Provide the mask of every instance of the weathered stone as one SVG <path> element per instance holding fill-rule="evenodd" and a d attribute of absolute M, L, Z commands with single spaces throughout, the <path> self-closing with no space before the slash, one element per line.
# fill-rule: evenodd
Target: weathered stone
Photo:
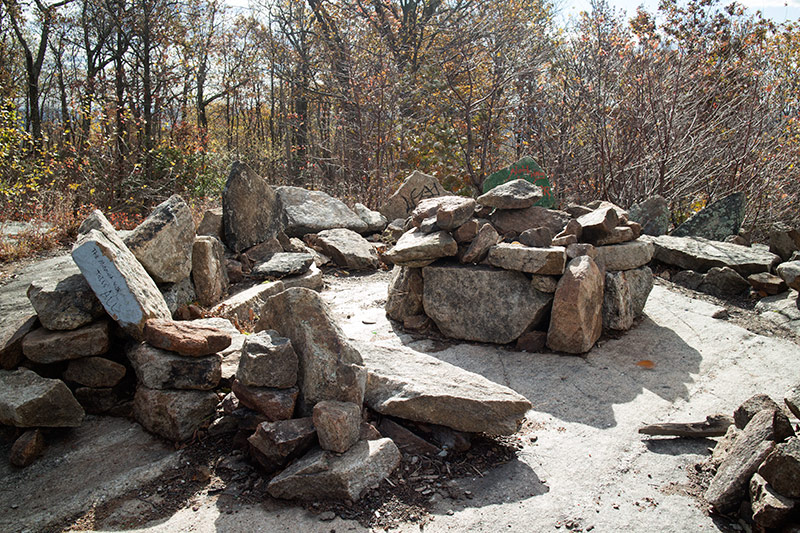
<path fill-rule="evenodd" d="M 642 315 L 648 297 L 654 285 L 653 274 L 649 267 L 645 266 L 635 269 L 625 271 L 625 277 L 629 285 L 631 297 L 631 301 L 634 317 L 638 317 Z"/>
<path fill-rule="evenodd" d="M 103 321 L 74 330 L 66 331 L 52 331 L 42 328 L 31 331 L 23 340 L 22 346 L 24 355 L 33 362 L 46 364 L 89 356 L 101 355 L 108 351 L 110 343 L 108 322 Z"/>
<path fill-rule="evenodd" d="M 786 394 L 784 398 L 784 402 L 788 408 L 795 417 L 800 418 L 800 383 L 790 389 Z"/>
<path fill-rule="evenodd" d="M 747 247 L 695 237 L 677 237 L 665 235 L 651 239 L 655 247 L 654 258 L 666 264 L 677 266 L 682 269 L 706 272 L 711 268 L 727 266 L 737 271 L 740 275 L 745 276 L 759 272 L 767 272 L 779 261 L 779 257 L 771 253 L 755 248 Z"/>
<path fill-rule="evenodd" d="M 537 248 L 547 248 L 551 246 L 552 242 L 552 234 L 549 228 L 543 227 L 541 228 L 533 228 L 526 230 L 519 235 L 518 239 L 520 243 L 526 246 Z"/>
<path fill-rule="evenodd" d="M 800 250 L 800 231 L 784 223 L 779 222 L 772 225 L 769 235 L 769 248 L 770 252 L 780 256 L 783 261 L 789 261 L 793 252 Z"/>
<path fill-rule="evenodd" d="M 519 234 L 530 228 L 548 227 L 554 235 L 559 234 L 571 219 L 570 215 L 567 213 L 538 206 L 533 206 L 525 209 L 505 210 L 498 210 L 493 213 L 491 217 L 491 221 L 497 231 L 501 234 L 506 234 L 513 231 Z"/>
<path fill-rule="evenodd" d="M 796 290 L 792 290 L 773 296 L 768 296 L 759 300 L 755 307 L 756 312 L 763 318 L 785 329 L 787 329 L 796 333 L 800 333 L 800 298 Z"/>
<path fill-rule="evenodd" d="M 432 319 L 443 334 L 453 338 L 502 344 L 512 342 L 528 329 L 537 326 L 544 319 L 553 297 L 535 289 L 526 275 L 520 272 L 501 270 L 485 266 L 472 266 L 455 264 L 431 265 L 423 269 L 424 287 L 423 301 L 425 313 Z"/>
<path fill-rule="evenodd" d="M 590 213 L 594 210 L 585 206 L 574 203 L 569 203 L 564 209 L 570 216 L 576 219 L 586 214 Z"/>
<path fill-rule="evenodd" d="M 782 278 L 766 272 L 762 272 L 760 273 L 752 274 L 746 278 L 747 280 L 752 287 L 757 291 L 763 292 L 768 295 L 775 295 L 788 290 L 788 286 Z"/>
<path fill-rule="evenodd" d="M 551 243 L 552 246 L 564 247 L 565 248 L 570 245 L 577 244 L 578 239 L 577 236 L 570 234 L 566 235 L 554 237 Z"/>
<path fill-rule="evenodd" d="M 227 258 L 225 260 L 225 269 L 230 283 L 235 284 L 243 281 L 244 277 L 243 264 L 239 261 Z"/>
<path fill-rule="evenodd" d="M 253 263 L 260 263 L 266 261 L 276 253 L 280 253 L 285 251 L 294 252 L 309 252 L 304 245 L 298 250 L 285 250 L 279 239 L 276 237 L 272 237 L 264 241 L 249 248 L 242 253 Z"/>
<path fill-rule="evenodd" d="M 276 189 L 284 217 L 284 231 L 288 237 L 301 237 L 309 233 L 316 233 L 324 230 L 336 228 L 346 228 L 359 233 L 366 233 L 369 226 L 341 201 L 321 191 L 313 191 L 297 187 L 283 186 Z"/>
<path fill-rule="evenodd" d="M 349 402 L 327 401 L 321 401 L 314 405 L 313 412 L 313 424 L 316 429 L 321 449 L 343 454 L 354 445 L 359 439 L 361 419 L 361 405 Z"/>
<path fill-rule="evenodd" d="M 430 327 L 431 323 L 430 318 L 423 314 L 418 314 L 405 317 L 403 321 L 403 328 L 408 331 L 422 331 Z"/>
<path fill-rule="evenodd" d="M 308 239 L 311 246 L 329 257 L 338 265 L 344 268 L 354 270 L 372 270 L 377 269 L 380 263 L 374 246 L 358 233 L 344 228 L 336 228 L 309 235 Z"/>
<path fill-rule="evenodd" d="M 297 384 L 298 364 L 298 358 L 289 339 L 279 336 L 274 332 L 263 331 L 248 336 L 245 340 L 241 352 L 241 357 L 236 377 L 237 381 L 245 385 L 255 387 L 289 388 Z"/>
<path fill-rule="evenodd" d="M 150 389 L 210 390 L 217 386 L 221 378 L 221 357 L 217 354 L 200 357 L 186 357 L 142 343 L 129 345 L 126 351 L 128 357 L 141 384 Z"/>
<path fill-rule="evenodd" d="M 586 255 L 594 259 L 596 258 L 597 254 L 596 248 L 592 245 L 587 243 L 576 243 L 570 244 L 566 247 L 567 261 L 583 255 Z"/>
<path fill-rule="evenodd" d="M 705 498 L 719 513 L 725 513 L 736 509 L 739 504 L 746 496 L 747 485 L 751 477 L 775 447 L 775 427 L 774 422 L 777 412 L 769 408 L 760 412 L 753 417 L 736 440 L 728 453 L 721 463 L 705 494 Z"/>
<path fill-rule="evenodd" d="M 84 387 L 77 387 L 74 392 L 75 397 L 87 413 L 92 414 L 105 414 L 109 413 L 115 409 L 122 400 L 114 388 L 104 387 L 100 388 Z"/>
<path fill-rule="evenodd" d="M 771 409 L 775 411 L 780 411 L 778 404 L 768 396 L 764 394 L 758 394 L 753 396 L 740 405 L 734 412 L 734 422 L 736 427 L 743 430 L 753 417 L 761 411 L 765 409 Z"/>
<path fill-rule="evenodd" d="M 176 352 L 185 356 L 196 357 L 214 354 L 227 348 L 231 343 L 231 333 L 209 326 L 205 322 L 185 321 L 178 321 L 159 319 L 150 319 L 146 323 L 144 331 L 144 340 L 152 346 L 165 350 Z"/>
<path fill-rule="evenodd" d="M 254 434 L 249 437 L 248 441 L 255 452 L 254 456 L 263 467 L 270 472 L 278 469 L 284 465 L 290 460 L 300 456 L 313 446 L 316 435 L 314 425 L 310 417 L 285 420 L 280 420 L 272 422 L 264 422 L 258 425 Z"/>
<path fill-rule="evenodd" d="M 229 286 L 229 281 L 225 264 L 223 245 L 216 237 L 208 236 L 199 236 L 194 240 L 192 256 L 192 278 L 195 287 L 197 299 L 200 305 L 208 307 L 217 304 L 225 294 Z"/>
<path fill-rule="evenodd" d="M 392 272 L 392 277 L 389 283 L 388 294 L 385 310 L 388 317 L 402 323 L 408 317 L 423 314 L 423 281 L 421 269 L 395 266 Z"/>
<path fill-rule="evenodd" d="M 502 184 L 510 181 L 516 178 L 521 178 L 541 188 L 543 197 L 537 203 L 538 206 L 551 207 L 555 204 L 555 199 L 551 192 L 550 183 L 545 172 L 542 168 L 534 159 L 529 156 L 524 156 L 519 160 L 506 167 L 491 174 L 482 182 L 482 192 L 485 193 Z"/>
<path fill-rule="evenodd" d="M 75 329 L 88 324 L 105 313 L 103 307 L 76 265 L 70 261 L 71 264 L 37 280 L 33 281 L 27 291 L 28 297 L 39 318 L 42 325 L 49 330 L 68 330 Z"/>
<path fill-rule="evenodd" d="M 247 386 L 234 379 L 232 386 L 232 391 L 243 405 L 266 416 L 269 421 L 284 420 L 292 418 L 299 391 L 297 387 L 279 389 L 275 388 Z"/>
<path fill-rule="evenodd" d="M 86 235 L 93 229 L 101 233 L 116 246 L 121 247 L 126 247 L 120 235 L 100 210 L 94 210 L 82 223 L 79 227 L 77 236 L 82 237 Z"/>
<path fill-rule="evenodd" d="M 617 225 L 619 219 L 614 205 L 609 204 L 594 210 L 590 213 L 582 216 L 576 220 L 581 227 L 581 242 L 596 243 L 601 239 L 610 235 L 612 231 Z"/>
<path fill-rule="evenodd" d="M 198 428 L 213 417 L 218 401 L 216 394 L 210 391 L 161 390 L 151 389 L 139 384 L 134 397 L 134 417 L 146 430 L 174 441 L 184 441 L 190 439 Z"/>
<path fill-rule="evenodd" d="M 617 244 L 630 241 L 635 238 L 634 231 L 630 226 L 617 226 L 612 229 L 608 235 L 598 238 L 595 242 L 597 246 Z"/>
<path fill-rule="evenodd" d="M 592 259 L 587 256 L 581 256 L 568 263 L 564 276 L 560 279 L 554 296 L 548 333 L 547 346 L 556 351 L 578 354 L 588 352 L 602 334 L 603 316 L 603 276 Z"/>
<path fill-rule="evenodd" d="M 752 511 L 752 519 L 754 523 L 767 528 L 778 528 L 786 522 L 796 504 L 795 500 L 784 496 L 776 492 L 772 486 L 759 474 L 754 474 L 751 479 L 749 485 L 750 500 Z"/>
<path fill-rule="evenodd" d="M 629 220 L 640 223 L 641 225 L 641 232 L 646 235 L 657 236 L 663 235 L 668 232 L 670 224 L 670 213 L 668 204 L 662 196 L 655 195 L 642 202 L 632 205 L 629 210 Z"/>
<path fill-rule="evenodd" d="M 421 200 L 445 195 L 447 193 L 435 177 L 416 170 L 404 180 L 400 186 L 387 200 L 383 205 L 379 207 L 379 211 L 389 220 L 401 219 L 405 220 L 411 213 Z"/>
<path fill-rule="evenodd" d="M 531 405 L 527 399 L 510 389 L 478 375 L 409 348 L 371 344 L 362 348 L 368 374 L 365 404 L 381 414 L 419 422 L 442 425 L 460 431 L 498 435 L 514 433 Z"/>
<path fill-rule="evenodd" d="M 741 276 L 734 270 L 728 267 L 713 267 L 704 275 L 703 280 L 698 287 L 697 290 L 723 298 L 727 296 L 736 296 L 741 294 L 750 288 L 749 282 Z"/>
<path fill-rule="evenodd" d="M 380 434 L 391 439 L 397 446 L 402 453 L 413 455 L 435 455 L 441 453 L 441 449 L 426 440 L 407 428 L 393 421 L 387 417 L 383 417 L 379 425 Z"/>
<path fill-rule="evenodd" d="M 560 275 L 564 272 L 566 261 L 566 252 L 564 247 L 535 248 L 507 243 L 500 243 L 490 248 L 488 255 L 488 262 L 492 265 L 504 269 L 544 275 Z"/>
<path fill-rule="evenodd" d="M 197 228 L 196 233 L 199 236 L 208 236 L 215 237 L 221 241 L 225 239 L 224 235 L 223 216 L 223 209 L 220 207 L 206 210 L 204 213 L 201 221 Z"/>
<path fill-rule="evenodd" d="M 674 237 L 699 237 L 720 242 L 730 235 L 737 235 L 744 219 L 746 204 L 746 197 L 744 192 L 738 192 L 730 195 L 710 204 L 692 216 L 673 230 L 670 235 Z"/>
<path fill-rule="evenodd" d="M 530 207 L 543 198 L 543 192 L 541 187 L 523 179 L 516 179 L 502 184 L 495 187 L 481 195 L 477 198 L 477 202 L 484 206 L 502 209 L 520 209 Z"/>
<path fill-rule="evenodd" d="M 307 500 L 358 500 L 365 489 L 377 485 L 395 469 L 401 460 L 401 454 L 391 439 L 386 438 L 376 440 L 360 441 L 345 453 L 340 455 L 318 449 L 299 459 L 271 480 L 268 486 L 269 494 L 276 498 Z"/>
<path fill-rule="evenodd" d="M 477 235 L 464 253 L 459 259 L 462 263 L 478 263 L 484 260 L 488 254 L 489 250 L 499 242 L 500 236 L 490 223 L 485 223 L 479 230 Z"/>
<path fill-rule="evenodd" d="M 741 431 L 734 425 L 729 426 L 724 436 L 718 440 L 712 451 L 711 455 L 707 460 L 708 464 L 713 470 L 717 470 L 722 462 L 728 454 L 741 433 Z"/>
<path fill-rule="evenodd" d="M 365 233 L 380 233 L 388 226 L 388 220 L 384 215 L 377 211 L 372 210 L 360 203 L 355 203 L 353 210 L 355 213 L 367 226 Z"/>
<path fill-rule="evenodd" d="M 315 403 L 324 400 L 349 401 L 358 404 L 362 404 L 366 375 L 359 352 L 352 345 L 332 318 L 327 307 L 318 294 L 308 289 L 292 288 L 268 299 L 262 310 L 262 314 L 255 331 L 273 330 L 290 339 L 299 359 L 298 384 L 301 390 L 302 410 L 309 412 Z"/>
<path fill-rule="evenodd" d="M 419 226 L 424 220 L 434 216 L 436 217 L 436 225 L 442 230 L 450 231 L 455 229 L 473 216 L 476 204 L 474 199 L 470 198 L 452 195 L 438 197 L 421 200 L 411 215 L 415 225 Z"/>
<path fill-rule="evenodd" d="M 641 240 L 636 240 L 625 243 L 599 247 L 596 248 L 598 262 L 604 264 L 607 270 L 631 270 L 645 265 L 652 259 L 654 249 L 652 243 Z"/>
<path fill-rule="evenodd" d="M 212 315 L 243 323 L 257 319 L 264 304 L 268 298 L 285 290 L 285 280 L 279 280 L 264 282 L 229 297 L 225 300 L 217 305 L 210 311 Z"/>
<path fill-rule="evenodd" d="M 547 333 L 543 331 L 531 331 L 523 334 L 517 339 L 516 348 L 518 350 L 533 353 L 541 352 L 546 346 Z"/>
<path fill-rule="evenodd" d="M 439 258 L 456 255 L 458 248 L 456 241 L 447 232 L 443 231 L 427 234 L 416 228 L 403 234 L 394 247 L 384 254 L 386 258 L 396 265 L 409 266 L 423 266 Z"/>
<path fill-rule="evenodd" d="M 405 231 L 404 227 L 405 223 L 405 219 L 396 219 L 389 223 L 389 224 L 382 234 L 382 239 L 386 242 L 395 243 L 402 235 Z"/>
<path fill-rule="evenodd" d="M 306 253 L 281 252 L 272 255 L 267 261 L 257 264 L 251 271 L 251 276 L 255 279 L 261 280 L 279 278 L 303 273 L 307 271 L 313 263 L 314 258 L 312 254 Z"/>
<path fill-rule="evenodd" d="M 154 209 L 148 217 L 123 239 L 128 248 L 157 283 L 174 283 L 189 277 L 192 266 L 192 250 L 195 234 L 195 227 L 190 209 L 180 196 L 174 195 Z"/>
<path fill-rule="evenodd" d="M 781 264 L 777 266 L 776 272 L 786 283 L 791 288 L 800 291 L 800 261 L 789 261 Z"/>
<path fill-rule="evenodd" d="M 9 461 L 12 465 L 22 468 L 32 464 L 45 449 L 45 441 L 43 433 L 40 429 L 26 430 L 14 443 L 11 448 L 9 455 Z"/>
<path fill-rule="evenodd" d="M 628 221 L 626 224 L 627 227 L 630 228 L 634 239 L 638 239 L 642 234 L 642 227 L 638 222 Z"/>
<path fill-rule="evenodd" d="M 176 283 L 160 285 L 159 289 L 169 310 L 172 315 L 176 314 L 178 309 L 191 305 L 197 298 L 197 297 L 192 279 L 188 277 L 181 281 Z"/>
<path fill-rule="evenodd" d="M 78 427 L 84 419 L 84 411 L 65 384 L 61 380 L 44 378 L 27 369 L 21 368 L 15 371 L 0 370 L 0 424 L 21 427 Z"/>
<path fill-rule="evenodd" d="M 626 331 L 631 328 L 635 317 L 633 307 L 630 286 L 626 278 L 626 271 L 613 271 L 605 273 L 605 284 L 602 315 L 603 328 L 607 330 Z"/>
<path fill-rule="evenodd" d="M 312 263 L 309 267 L 308 271 L 302 274 L 285 277 L 281 280 L 285 289 L 294 288 L 306 288 L 315 291 L 319 291 L 323 289 L 324 285 L 323 273 L 317 266 Z"/>
<path fill-rule="evenodd" d="M 153 281 L 141 265 L 127 248 L 118 246 L 97 230 L 91 230 L 79 239 L 72 250 L 72 257 L 108 313 L 116 321 L 134 338 L 140 338 L 146 320 L 153 318 L 170 318 L 171 314 L 161 294 Z"/>
<path fill-rule="evenodd" d="M 673 275 L 671 279 L 674 283 L 693 290 L 696 290 L 703 281 L 704 277 L 703 273 L 696 272 L 692 270 L 682 270 Z"/>
<path fill-rule="evenodd" d="M 87 387 L 102 388 L 108 388 L 113 387 L 119 383 L 126 374 L 126 369 L 124 365 L 118 363 L 105 358 L 97 357 L 87 357 L 70 361 L 68 366 L 63 376 L 65 380 L 80 384 Z"/>
<path fill-rule="evenodd" d="M 558 280 L 558 276 L 536 275 L 531 275 L 531 283 L 534 288 L 539 291 L 544 293 L 553 294 L 557 287 Z"/>
<path fill-rule="evenodd" d="M 619 225 L 624 225 L 628 219 L 628 212 L 617 205 L 611 202 L 603 200 L 595 200 L 587 204 L 587 207 L 591 208 L 594 211 L 599 209 L 603 209 L 610 208 L 614 210 L 617 215 Z"/>
<path fill-rule="evenodd" d="M 483 223 L 482 223 L 476 218 L 471 218 L 453 231 L 452 234 L 457 243 L 470 243 L 477 235 L 479 230 Z"/>
<path fill-rule="evenodd" d="M 785 442 L 778 444 L 757 471 L 773 488 L 777 493 L 790 498 L 800 498 L 800 438 L 792 437 Z"/>
<path fill-rule="evenodd" d="M 235 252 L 239 252 L 275 236 L 281 228 L 280 206 L 276 192 L 265 180 L 246 165 L 237 161 L 233 164 L 222 195 L 223 221 L 225 240 L 228 247 Z"/>

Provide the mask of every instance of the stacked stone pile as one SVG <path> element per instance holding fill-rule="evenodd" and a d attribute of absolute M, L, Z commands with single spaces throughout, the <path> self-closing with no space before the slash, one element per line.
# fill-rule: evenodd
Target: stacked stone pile
<path fill-rule="evenodd" d="M 796 526 L 796 511 L 800 506 L 800 440 L 796 435 L 789 419 L 779 405 L 766 395 L 756 395 L 742 404 L 734 413 L 734 425 L 730 426 L 724 437 L 720 439 L 706 465 L 714 474 L 704 497 L 716 512 L 740 516 L 761 530 L 789 531 Z M 794 417 L 800 417 L 800 387 L 795 387 L 786 396 L 785 403 Z"/>
<path fill-rule="evenodd" d="M 652 286 L 652 274 L 647 266 L 653 254 L 652 244 L 639 239 L 641 225 L 630 221 L 625 210 L 607 202 L 572 207 L 571 213 L 533 205 L 543 196 L 540 188 L 524 180 L 515 180 L 496 187 L 475 200 L 456 196 L 440 196 L 421 200 L 404 224 L 408 229 L 383 257 L 396 265 L 386 306 L 388 316 L 410 328 L 424 328 L 432 321 L 443 334 L 454 338 L 503 344 L 516 341 L 523 349 L 540 350 L 546 343 L 551 349 L 568 353 L 584 353 L 592 347 L 604 330 L 626 331 L 641 313 Z"/>

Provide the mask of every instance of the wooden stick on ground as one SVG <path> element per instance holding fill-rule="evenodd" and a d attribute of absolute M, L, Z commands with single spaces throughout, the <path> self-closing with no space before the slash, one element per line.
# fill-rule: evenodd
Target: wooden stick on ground
<path fill-rule="evenodd" d="M 701 422 L 683 423 L 666 423 L 649 425 L 641 427 L 638 431 L 641 434 L 653 436 L 669 436 L 698 438 L 724 436 L 728 428 L 734 421 L 732 417 L 719 414 L 708 416 L 705 421 Z"/>

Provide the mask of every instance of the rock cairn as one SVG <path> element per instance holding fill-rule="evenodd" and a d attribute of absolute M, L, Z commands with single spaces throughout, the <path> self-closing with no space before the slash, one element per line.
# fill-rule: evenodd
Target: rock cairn
<path fill-rule="evenodd" d="M 421 329 L 432 323 L 447 337 L 502 344 L 516 342 L 519 348 L 535 351 L 546 345 L 556 351 L 578 354 L 588 352 L 604 330 L 627 331 L 641 313 L 652 286 L 652 273 L 646 265 L 653 255 L 653 245 L 639 238 L 641 229 L 621 208 L 605 201 L 571 208 L 571 213 L 533 205 L 543 196 L 540 188 L 522 179 L 507 182 L 474 199 L 455 196 L 442 196 L 421 200 L 405 222 L 392 222 L 407 229 L 383 258 L 395 264 L 386 307 L 388 316 L 410 329 Z"/>

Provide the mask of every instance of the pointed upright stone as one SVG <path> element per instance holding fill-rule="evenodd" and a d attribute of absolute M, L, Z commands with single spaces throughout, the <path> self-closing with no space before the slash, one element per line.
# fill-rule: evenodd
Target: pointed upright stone
<path fill-rule="evenodd" d="M 235 252 L 239 252 L 275 236 L 280 228 L 280 209 L 276 192 L 265 180 L 246 165 L 237 161 L 233 164 L 222 195 L 223 213 L 223 226 L 226 244 Z"/>
<path fill-rule="evenodd" d="M 554 350 L 568 353 L 579 354 L 589 351 L 602 333 L 603 320 L 602 316 L 604 279 L 600 271 L 590 256 L 579 256 L 568 263 L 564 276 L 559 281 L 554 297 L 546 346 Z"/>

